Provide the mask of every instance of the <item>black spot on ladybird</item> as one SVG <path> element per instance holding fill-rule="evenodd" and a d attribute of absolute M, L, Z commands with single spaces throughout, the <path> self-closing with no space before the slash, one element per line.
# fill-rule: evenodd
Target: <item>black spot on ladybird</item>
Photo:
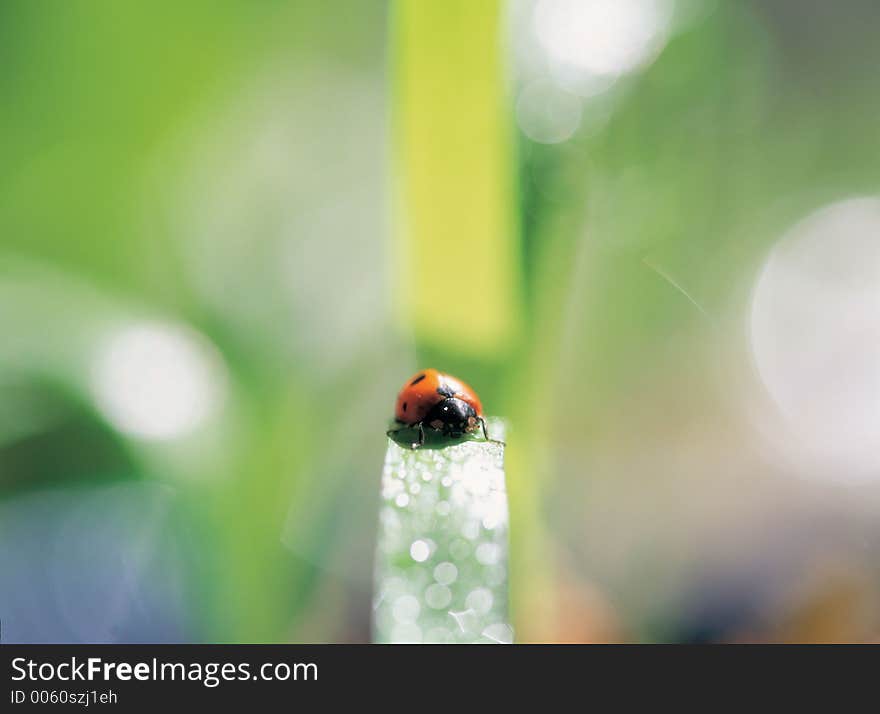
<path fill-rule="evenodd" d="M 426 378 L 426 376 L 423 372 L 410 382 L 410 386 L 413 386 L 417 384 Z"/>
<path fill-rule="evenodd" d="M 407 410 L 407 404 L 405 401 L 402 406 L 402 409 L 405 413 Z"/>

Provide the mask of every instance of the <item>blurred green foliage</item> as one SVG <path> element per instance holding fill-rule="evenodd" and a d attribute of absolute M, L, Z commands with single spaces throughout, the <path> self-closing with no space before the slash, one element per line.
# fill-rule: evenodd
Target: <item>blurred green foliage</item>
<path fill-rule="evenodd" d="M 470 3 L 462 1 L 441 3 L 397 2 L 391 24 L 393 85 L 392 118 L 396 183 L 397 296 L 406 324 L 421 341 L 455 351 L 497 362 L 518 334 L 521 312 L 517 230 L 514 209 L 514 161 L 503 52 L 503 4 L 499 2 Z"/>

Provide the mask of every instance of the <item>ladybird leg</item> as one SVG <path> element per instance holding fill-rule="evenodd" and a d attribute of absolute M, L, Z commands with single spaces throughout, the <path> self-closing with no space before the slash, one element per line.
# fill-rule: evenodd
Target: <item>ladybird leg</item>
<path fill-rule="evenodd" d="M 506 447 L 506 442 L 490 438 L 488 434 L 485 418 L 481 417 L 477 417 L 477 418 L 481 425 L 485 440 L 489 442 L 498 444 Z"/>
<path fill-rule="evenodd" d="M 414 450 L 421 447 L 425 441 L 425 436 L 423 423 L 419 421 L 417 425 L 419 434 L 419 439 L 417 443 L 413 443 L 410 447 Z"/>
<path fill-rule="evenodd" d="M 418 442 L 413 442 L 410 446 L 411 449 L 416 449 L 423 445 L 425 440 L 423 425 L 421 422 L 413 425 L 404 425 L 396 429 L 390 429 L 386 431 L 386 435 L 390 438 L 393 438 L 396 434 L 416 428 L 419 433 L 419 438 Z"/>

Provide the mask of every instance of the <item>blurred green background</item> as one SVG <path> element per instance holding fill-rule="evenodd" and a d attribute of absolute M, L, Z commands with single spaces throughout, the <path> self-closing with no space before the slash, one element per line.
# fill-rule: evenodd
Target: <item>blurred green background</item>
<path fill-rule="evenodd" d="M 507 417 L 513 611 L 518 641 L 873 641 L 880 636 L 880 139 L 877 129 L 880 7 L 868 0 L 829 3 L 788 0 L 513 0 L 509 2 L 156 2 L 9 0 L 0 4 L 0 612 L 5 642 L 361 642 L 369 640 L 372 567 L 384 433 L 398 387 L 418 368 L 432 366 L 459 376 L 478 389 L 488 413 Z"/>

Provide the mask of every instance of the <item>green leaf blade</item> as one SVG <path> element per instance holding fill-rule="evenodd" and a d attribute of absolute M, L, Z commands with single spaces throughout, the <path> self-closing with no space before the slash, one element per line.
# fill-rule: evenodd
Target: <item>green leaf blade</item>
<path fill-rule="evenodd" d="M 382 480 L 379 535 L 376 555 L 373 639 L 380 643 L 510 643 L 513 639 L 508 602 L 508 507 L 503 463 L 504 445 L 474 439 L 440 448 L 409 449 L 389 440 Z M 504 432 L 502 421 L 494 419 L 489 420 L 489 431 L 496 439 Z"/>

